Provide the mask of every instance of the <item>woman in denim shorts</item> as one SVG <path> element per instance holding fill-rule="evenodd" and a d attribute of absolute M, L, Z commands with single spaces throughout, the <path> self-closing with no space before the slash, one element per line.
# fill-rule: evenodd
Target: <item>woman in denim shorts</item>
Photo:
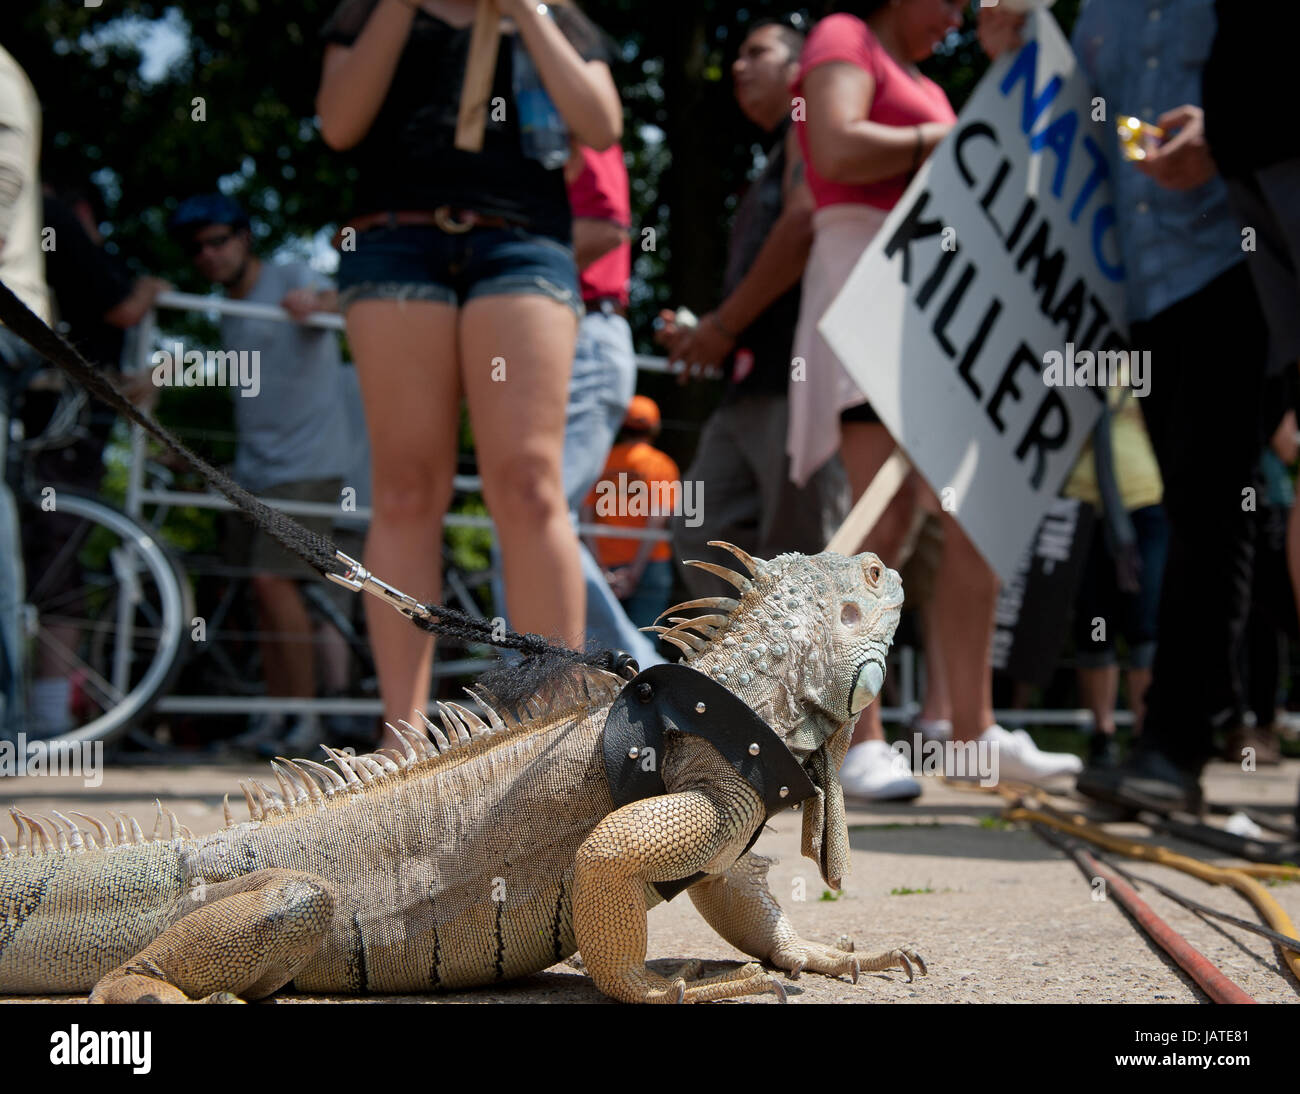
<path fill-rule="evenodd" d="M 484 492 L 501 540 L 512 625 L 575 645 L 583 634 L 584 596 L 576 537 L 568 516 L 560 474 L 567 387 L 582 306 L 570 240 L 571 224 L 562 168 L 524 155 L 512 82 L 517 34 L 574 141 L 602 150 L 621 138 L 621 107 L 599 31 L 570 4 L 497 0 L 504 19 L 481 152 L 460 151 L 454 142 L 475 0 L 344 0 L 321 32 L 327 43 L 317 107 L 323 138 L 355 165 L 357 181 L 350 213 L 340 228 L 339 298 L 358 368 L 371 442 L 374 516 L 364 555 L 367 568 L 424 602 L 440 602 L 442 521 L 452 495 L 461 396 L 467 398 Z M 433 642 L 386 606 L 366 602 L 387 719 L 408 719 L 427 703 Z"/>

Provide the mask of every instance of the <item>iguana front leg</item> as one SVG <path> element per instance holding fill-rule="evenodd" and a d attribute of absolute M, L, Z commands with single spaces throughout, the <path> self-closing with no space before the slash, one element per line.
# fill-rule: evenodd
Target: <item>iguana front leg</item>
<path fill-rule="evenodd" d="M 738 785 L 678 792 L 631 803 L 608 815 L 591 833 L 577 852 L 573 904 L 575 936 L 584 965 L 602 992 L 625 1002 L 697 1002 L 767 992 L 785 996 L 781 984 L 755 964 L 688 984 L 681 976 L 671 981 L 645 968 L 647 937 L 645 885 L 685 877 L 707 867 L 735 842 L 746 840 L 762 817 L 762 806 L 752 788 L 737 780 Z"/>
<path fill-rule="evenodd" d="M 265 997 L 289 982 L 320 946 L 331 924 L 335 903 L 332 891 L 314 875 L 281 869 L 264 869 L 234 880 L 207 886 L 200 902 L 186 896 L 179 918 L 132 960 L 102 977 L 90 994 L 91 1003 L 176 1002 L 192 1001 L 231 1002 Z"/>
<path fill-rule="evenodd" d="M 767 874 L 773 860 L 751 853 L 744 855 L 724 873 L 697 882 L 688 891 L 698 911 L 716 932 L 737 948 L 787 971 L 795 978 L 804 969 L 833 976 L 849 973 L 856 984 L 860 972 L 902 967 L 911 981 L 913 962 L 924 976 L 927 971 L 924 961 L 911 945 L 867 957 L 854 953 L 851 948 L 839 948 L 800 939 L 767 884 Z"/>

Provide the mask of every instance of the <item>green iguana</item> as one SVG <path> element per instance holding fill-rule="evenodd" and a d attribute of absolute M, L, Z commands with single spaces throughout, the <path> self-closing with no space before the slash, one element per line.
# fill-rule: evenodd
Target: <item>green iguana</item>
<path fill-rule="evenodd" d="M 745 851 L 766 817 L 758 792 L 708 742 L 687 732 L 664 734 L 663 794 L 615 808 L 601 751 L 607 714 L 627 681 L 598 669 L 579 669 L 516 715 L 438 703 L 439 726 L 397 729 L 403 747 L 357 757 L 327 748 L 334 769 L 305 759 L 273 763 L 278 790 L 257 782 L 242 785 L 251 819 L 220 830 L 197 838 L 170 816 L 170 834 L 145 838 L 134 820 L 110 827 L 81 815 L 86 831 L 57 811 L 58 824 L 13 812 L 20 834 L 15 848 L 0 838 L 0 994 L 91 992 L 91 1002 L 254 1000 L 287 986 L 302 993 L 427 992 L 484 985 L 538 972 L 577 952 L 601 991 L 623 1001 L 705 1001 L 785 989 L 757 963 L 703 979 L 665 978 L 646 969 L 646 910 L 661 900 L 652 883 L 705 874 L 686 890 L 705 919 L 730 944 L 795 976 L 804 969 L 832 975 L 925 964 L 909 946 L 870 957 L 798 938 L 766 884 L 769 860 Z M 738 695 L 783 740 L 817 790 L 803 805 L 803 853 L 816 859 L 827 884 L 837 889 L 848 866 L 847 830 L 837 775 L 856 715 L 879 694 L 902 600 L 901 580 L 874 555 L 783 555 L 765 562 L 731 549 L 750 573 L 694 562 L 736 585 L 741 595 L 691 601 L 668 610 L 706 609 L 693 618 L 673 614 L 661 637 L 682 649 L 687 664 Z"/>

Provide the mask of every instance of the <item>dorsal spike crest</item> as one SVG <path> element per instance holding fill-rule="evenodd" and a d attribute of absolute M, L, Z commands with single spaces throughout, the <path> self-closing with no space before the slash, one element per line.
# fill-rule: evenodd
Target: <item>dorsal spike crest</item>
<path fill-rule="evenodd" d="M 304 759 L 296 761 L 304 766 L 309 772 L 320 777 L 323 781 L 324 795 L 329 796 L 341 789 L 345 789 L 347 785 L 344 779 L 334 770 L 316 761 Z"/>
<path fill-rule="evenodd" d="M 684 659 L 690 661 L 693 657 L 695 652 L 694 649 L 679 638 L 669 633 L 660 634 L 660 640 L 667 642 L 681 650 L 684 655 Z"/>
<path fill-rule="evenodd" d="M 151 834 L 150 839 L 155 840 L 161 838 L 162 828 L 164 817 L 163 808 L 160 799 L 155 798 L 156 810 L 156 817 L 154 827 Z"/>
<path fill-rule="evenodd" d="M 662 618 L 672 612 L 676 612 L 691 608 L 704 608 L 717 609 L 725 614 L 730 612 L 739 606 L 739 601 L 729 597 L 716 596 L 695 599 L 674 605 L 664 610 L 657 618 Z"/>
<path fill-rule="evenodd" d="M 336 749 L 326 746 L 322 746 L 331 760 L 335 763 L 344 779 L 347 786 L 360 788 L 363 784 L 353 769 L 352 762 L 354 758 Z"/>
<path fill-rule="evenodd" d="M 176 839 L 179 835 L 179 819 L 173 810 L 166 808 L 165 812 L 169 825 L 169 834 L 168 839 Z"/>
<path fill-rule="evenodd" d="M 747 552 L 735 545 L 721 540 L 708 541 L 708 545 L 720 548 L 727 551 L 736 557 L 749 571 L 752 576 L 759 577 L 765 573 L 767 566 L 765 561 L 753 558 Z"/>
<path fill-rule="evenodd" d="M 747 592 L 753 587 L 751 581 L 737 572 L 728 568 L 711 563 L 697 560 L 688 560 L 683 564 L 703 570 L 716 576 L 729 583 L 743 593 Z"/>
<path fill-rule="evenodd" d="M 99 838 L 101 847 L 106 849 L 112 846 L 112 840 L 109 830 L 103 822 L 96 818 L 74 811 L 69 811 L 72 815 L 80 818 L 93 827 Z M 93 840 L 93 838 L 88 831 L 87 838 Z"/>
<path fill-rule="evenodd" d="M 394 726 L 390 723 L 385 723 L 398 740 L 402 747 L 404 757 L 407 763 L 412 763 L 417 761 L 422 753 L 417 751 L 412 739 L 412 734 L 422 736 L 406 723 L 399 720 L 399 726 Z"/>
<path fill-rule="evenodd" d="M 472 738 L 492 732 L 490 728 L 475 712 L 464 706 L 453 702 L 443 704 L 454 712 L 458 718 L 468 729 Z"/>
<path fill-rule="evenodd" d="M 51 809 L 52 815 L 64 824 L 68 831 L 68 838 L 72 851 L 80 853 L 85 851 L 86 846 L 78 826 L 66 816 L 58 811 Z"/>
<path fill-rule="evenodd" d="M 133 816 L 129 818 L 130 824 L 131 842 L 136 845 L 143 844 L 147 842 L 140 826 Z"/>
<path fill-rule="evenodd" d="M 232 827 L 234 823 L 230 805 L 229 793 L 223 797 L 223 814 L 225 827 Z"/>
<path fill-rule="evenodd" d="M 269 763 L 277 782 L 282 800 L 287 804 L 295 802 L 297 796 L 280 765 L 274 760 Z"/>
<path fill-rule="evenodd" d="M 437 754 L 437 749 L 428 733 L 424 730 L 415 726 L 403 720 L 399 720 L 399 725 L 404 728 L 405 734 L 403 738 L 415 751 L 418 759 Z"/>
<path fill-rule="evenodd" d="M 321 793 L 321 786 L 302 765 L 311 763 L 311 760 L 287 760 L 281 755 L 282 763 L 298 776 L 298 780 L 302 785 L 303 798 L 309 802 L 324 802 L 326 796 Z"/>
<path fill-rule="evenodd" d="M 250 788 L 249 783 L 245 780 L 239 783 L 240 788 L 243 792 L 249 812 L 250 820 L 257 822 L 264 820 L 264 813 L 259 807 Z"/>

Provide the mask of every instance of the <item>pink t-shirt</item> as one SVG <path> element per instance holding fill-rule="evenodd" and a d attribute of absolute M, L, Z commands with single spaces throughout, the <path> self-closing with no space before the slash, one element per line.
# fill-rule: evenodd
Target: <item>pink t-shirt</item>
<path fill-rule="evenodd" d="M 583 170 L 569 186 L 568 193 L 573 217 L 609 220 L 627 229 L 631 225 L 629 180 L 622 147 L 616 144 L 601 153 L 584 146 L 579 149 L 583 160 Z M 608 252 L 579 273 L 582 295 L 585 302 L 605 297 L 615 297 L 626 308 L 629 302 L 628 285 L 631 268 L 631 244 L 628 240 Z"/>
<path fill-rule="evenodd" d="M 804 79 L 815 67 L 832 62 L 847 62 L 871 74 L 875 86 L 867 120 L 885 125 L 912 126 L 928 122 L 955 122 L 956 117 L 943 90 L 928 77 L 915 78 L 890 57 L 866 23 L 851 14 L 838 13 L 819 21 L 811 32 L 801 53 L 799 73 L 791 87 L 795 97 L 803 94 Z M 909 179 L 906 173 L 870 184 L 848 184 L 828 181 L 817 174 L 809 154 L 806 122 L 798 121 L 797 132 L 805 163 L 808 182 L 818 208 L 838 204 L 865 204 L 888 211 L 904 194 Z"/>

